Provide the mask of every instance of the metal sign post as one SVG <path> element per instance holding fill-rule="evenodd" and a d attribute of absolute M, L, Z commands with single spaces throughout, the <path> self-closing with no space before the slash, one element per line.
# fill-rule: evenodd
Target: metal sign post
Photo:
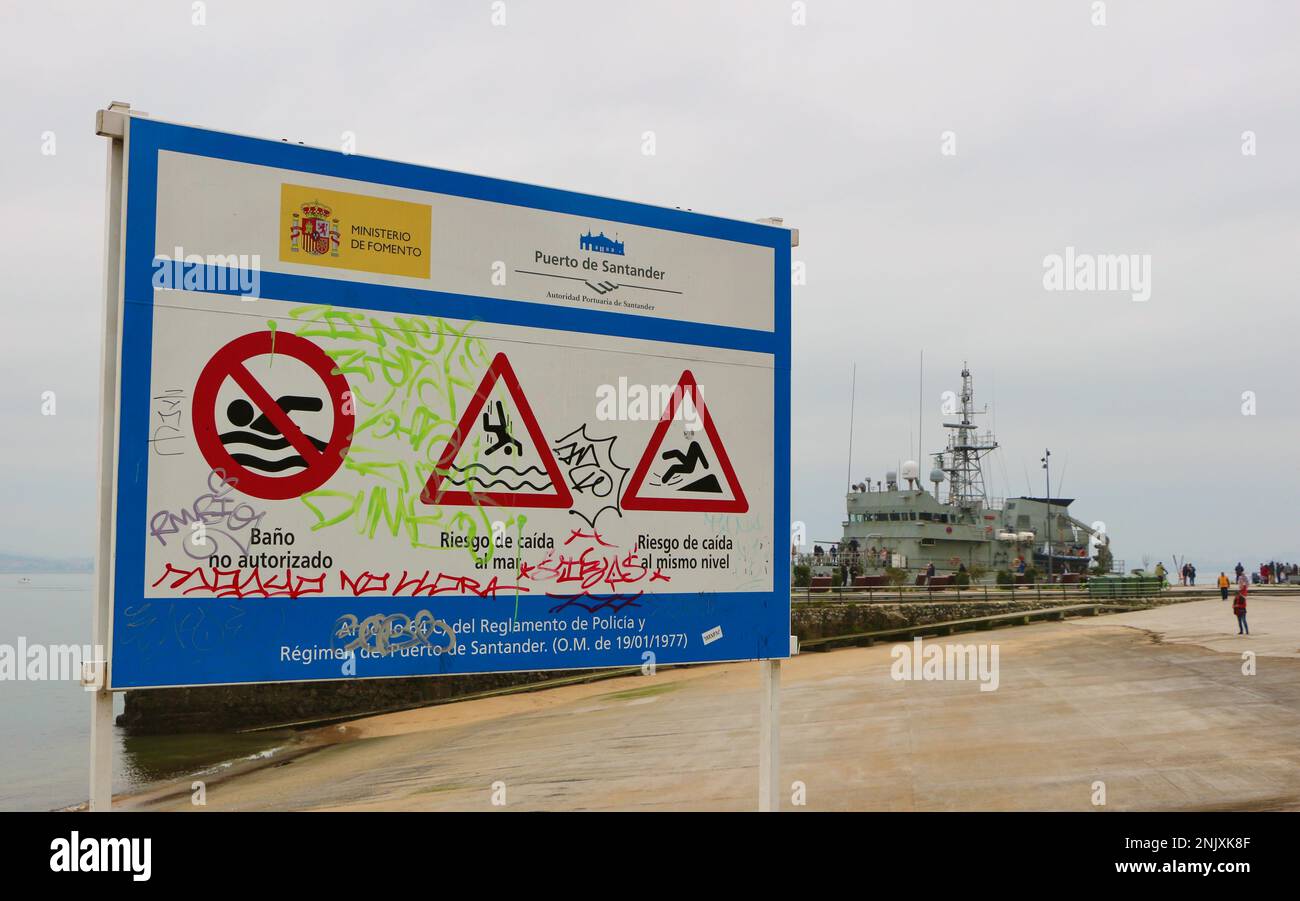
<path fill-rule="evenodd" d="M 779 812 L 781 792 L 780 777 L 780 675 L 781 659 L 760 660 L 760 679 L 759 808 L 759 812 Z M 790 657 L 798 654 L 798 638 L 791 634 L 789 651 Z M 782 218 L 766 218 L 758 220 L 769 225 L 784 226 Z M 799 231 L 791 228 L 791 248 L 799 247 Z"/>
<path fill-rule="evenodd" d="M 113 548 L 112 514 L 114 510 L 117 378 L 120 351 L 119 342 L 123 206 L 124 146 L 129 104 L 116 102 L 96 114 L 96 134 L 109 138 L 106 171 L 106 207 L 104 261 L 104 317 L 101 354 L 101 397 L 98 484 L 98 527 L 92 621 L 94 657 L 89 672 L 83 672 L 83 685 L 93 691 L 90 739 L 89 804 L 91 811 L 107 811 L 111 808 L 112 793 L 113 695 L 108 689 Z"/>
<path fill-rule="evenodd" d="M 781 662 L 778 658 L 759 661 L 761 685 L 760 717 L 759 812 L 777 812 L 780 808 L 780 670 Z"/>

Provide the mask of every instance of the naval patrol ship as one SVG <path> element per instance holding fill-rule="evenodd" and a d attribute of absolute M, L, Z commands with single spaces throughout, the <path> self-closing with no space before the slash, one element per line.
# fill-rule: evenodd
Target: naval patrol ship
<path fill-rule="evenodd" d="M 809 562 L 814 572 L 840 569 L 856 577 L 882 573 L 887 567 L 924 573 L 932 562 L 937 575 L 965 572 L 975 579 L 1002 571 L 1056 581 L 1075 582 L 1098 566 L 1103 573 L 1113 570 L 1109 539 L 1100 523 L 1090 525 L 1070 515 L 1071 498 L 1041 497 L 990 498 L 986 492 L 982 461 L 999 446 L 990 430 L 982 432 L 976 426 L 972 375 L 968 367 L 962 369 L 959 421 L 943 423 L 949 434 L 945 449 L 934 455 L 934 464 L 928 476 L 931 488 L 922 487 L 918 463 L 909 460 L 879 482 L 863 481 L 850 486 L 842 538 Z"/>

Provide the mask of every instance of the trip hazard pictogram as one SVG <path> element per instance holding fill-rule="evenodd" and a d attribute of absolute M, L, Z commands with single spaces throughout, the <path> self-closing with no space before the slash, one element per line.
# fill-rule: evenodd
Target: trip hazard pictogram
<path fill-rule="evenodd" d="M 748 509 L 748 503 L 722 441 L 692 373 L 687 369 L 682 375 L 641 458 L 634 471 L 622 498 L 622 509 L 636 511 L 703 512 L 745 513 Z M 689 427 L 695 419 L 702 427 L 712 452 L 713 460 Z M 668 442 L 669 429 L 675 420 L 687 425 L 681 439 Z M 683 418 L 682 412 L 693 408 L 694 414 Z"/>

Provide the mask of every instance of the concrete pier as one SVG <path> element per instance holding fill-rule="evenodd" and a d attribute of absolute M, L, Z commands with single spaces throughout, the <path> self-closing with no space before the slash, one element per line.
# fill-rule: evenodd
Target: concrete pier
<path fill-rule="evenodd" d="M 895 681 L 893 644 L 798 656 L 782 672 L 782 810 L 1073 810 L 1300 809 L 1300 597 L 1251 597 L 1251 637 L 1238 637 L 1231 611 L 1215 598 L 1139 612 L 927 638 L 923 644 L 998 645 L 998 688 L 981 692 L 977 681 Z M 190 806 L 188 783 L 117 803 L 127 807 L 189 809 L 558 810 L 753 810 L 757 806 L 759 682 L 757 664 L 730 664 L 686 669 L 387 715 L 324 730 L 315 738 L 335 742 L 289 761 L 209 783 L 206 809 Z M 807 806 L 794 805 L 801 783 Z"/>

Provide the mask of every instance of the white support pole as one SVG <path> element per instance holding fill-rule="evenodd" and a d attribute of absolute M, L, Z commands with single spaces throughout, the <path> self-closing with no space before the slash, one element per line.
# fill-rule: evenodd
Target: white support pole
<path fill-rule="evenodd" d="M 90 751 L 90 811 L 107 811 L 111 810 L 113 758 L 112 747 L 113 725 L 113 696 L 111 692 L 101 689 L 93 692 Z"/>
<path fill-rule="evenodd" d="M 89 806 L 92 811 L 109 811 L 112 803 L 113 750 L 113 696 L 109 689 L 109 646 L 113 549 L 112 515 L 114 498 L 117 382 L 121 284 L 124 151 L 129 105 L 115 102 L 96 116 L 96 134 L 108 138 L 104 264 L 104 319 L 101 356 L 101 394 L 98 499 L 99 516 L 92 623 L 95 670 L 82 676 L 94 688 L 90 731 Z"/>
<path fill-rule="evenodd" d="M 759 660 L 761 683 L 759 761 L 759 812 L 775 812 L 780 810 L 780 659 Z"/>
<path fill-rule="evenodd" d="M 780 659 L 759 660 L 761 683 L 759 761 L 759 812 L 779 812 L 782 793 L 780 781 Z M 757 220 L 765 224 L 786 228 L 782 217 L 771 217 Z M 791 248 L 799 246 L 799 229 L 789 228 Z M 797 653 L 797 641 L 791 635 L 791 653 Z"/>

